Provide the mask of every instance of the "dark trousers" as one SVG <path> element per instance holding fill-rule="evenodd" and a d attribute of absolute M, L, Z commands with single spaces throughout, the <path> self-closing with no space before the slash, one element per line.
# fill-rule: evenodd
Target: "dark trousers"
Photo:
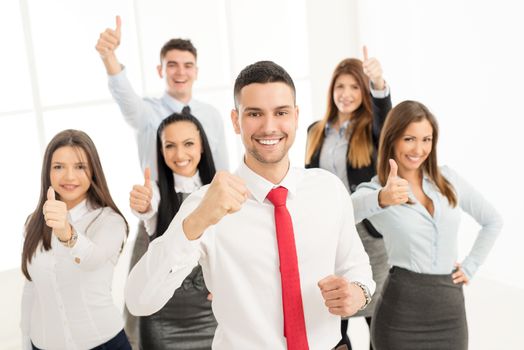
<path fill-rule="evenodd" d="M 92 349 L 93 350 L 130 350 L 132 349 L 130 345 L 124 330 L 121 330 L 117 335 L 106 342 Z M 33 350 L 44 350 L 38 348 L 33 344 L 32 345 Z"/>

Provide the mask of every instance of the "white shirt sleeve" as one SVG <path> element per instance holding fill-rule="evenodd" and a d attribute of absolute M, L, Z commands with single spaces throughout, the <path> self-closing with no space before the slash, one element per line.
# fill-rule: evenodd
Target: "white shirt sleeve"
<path fill-rule="evenodd" d="M 370 92 L 373 98 L 386 98 L 390 93 L 390 89 L 387 83 L 385 81 L 385 86 L 383 90 L 379 90 L 375 89 L 372 82 L 370 80 Z"/>
<path fill-rule="evenodd" d="M 34 296 L 34 291 L 33 282 L 29 281 L 25 278 L 22 298 L 21 309 L 21 321 L 20 325 L 22 336 L 22 350 L 31 350 L 32 348 L 30 336 L 30 332 L 31 312 L 33 304 Z"/>
<path fill-rule="evenodd" d="M 80 232 L 73 226 L 78 235 L 77 242 L 71 249 L 71 254 L 75 261 L 81 269 L 90 271 L 98 269 L 109 260 L 118 256 L 126 237 L 126 228 L 124 219 L 119 214 L 112 212 L 102 213 L 100 218 L 98 218 L 89 230 L 89 237 L 87 237 L 85 232 Z M 111 210 L 107 208 L 103 210 Z"/>
<path fill-rule="evenodd" d="M 117 74 L 108 76 L 109 91 L 119 106 L 122 113 L 127 123 L 137 130 L 143 130 L 149 122 L 150 116 L 157 114 L 139 95 L 137 95 L 130 83 L 126 75 L 126 69 L 122 68 L 121 72 Z"/>
<path fill-rule="evenodd" d="M 222 170 L 229 171 L 229 157 L 224 128 L 224 124 L 219 113 L 218 116 L 219 118 L 217 123 L 216 123 L 218 139 L 217 146 L 218 144 L 218 148 L 213 154 L 214 158 L 216 155 L 216 159 L 214 159 L 215 166 L 217 171 Z"/>
<path fill-rule="evenodd" d="M 373 279 L 371 267 L 368 256 L 364 249 L 362 242 L 356 230 L 351 200 L 345 188 L 341 188 L 339 191 L 341 199 L 339 203 L 343 209 L 341 211 L 341 227 L 337 251 L 335 271 L 337 275 L 344 276 L 350 281 L 357 281 L 367 286 L 371 294 L 375 292 L 376 284 Z M 339 186 L 343 187 L 342 182 Z"/>
<path fill-rule="evenodd" d="M 125 287 L 125 299 L 128 309 L 133 315 L 140 316 L 150 315 L 161 309 L 173 295 L 176 290 L 187 276 L 203 257 L 200 247 L 200 241 L 205 234 L 213 234 L 212 228 L 205 232 L 201 238 L 190 242 L 185 235 L 182 228 L 182 222 L 197 206 L 201 197 L 192 194 L 183 202 L 179 211 L 164 234 L 150 243 L 148 250 L 131 271 Z"/>

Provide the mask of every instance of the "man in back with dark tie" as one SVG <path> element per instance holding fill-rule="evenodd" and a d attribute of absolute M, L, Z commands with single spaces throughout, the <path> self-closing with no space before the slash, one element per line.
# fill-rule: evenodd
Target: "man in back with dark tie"
<path fill-rule="evenodd" d="M 354 225 L 351 200 L 341 181 L 330 173 L 321 169 L 290 168 L 288 151 L 294 141 L 298 122 L 298 108 L 295 103 L 295 88 L 292 80 L 284 69 L 273 62 L 261 61 L 247 67 L 237 77 L 234 88 L 235 106 L 231 113 L 234 130 L 240 135 L 245 148 L 244 160 L 234 174 L 219 171 L 210 186 L 205 186 L 187 198 L 164 235 L 151 243 L 149 250 L 131 272 L 126 287 L 126 302 L 130 311 L 137 315 L 151 314 L 163 306 L 196 263 L 201 263 L 206 284 L 213 295 L 213 310 L 218 323 L 213 344 L 213 349 L 331 349 L 339 340 L 340 316 L 352 315 L 367 305 L 375 288 L 368 259 Z"/>
<path fill-rule="evenodd" d="M 160 52 L 160 64 L 156 67 L 159 77 L 165 81 L 165 94 L 160 98 L 142 98 L 136 94 L 126 75 L 126 69 L 119 61 L 115 52 L 121 42 L 121 18 L 117 16 L 115 29 L 107 29 L 101 33 L 96 46 L 107 72 L 110 92 L 119 106 L 126 121 L 136 132 L 141 168 L 151 167 L 152 178 L 156 180 L 156 133 L 158 126 L 163 119 L 175 112 L 181 113 L 186 111 L 196 117 L 202 124 L 208 138 L 217 170 L 228 170 L 229 165 L 222 118 L 216 108 L 193 98 L 193 85 L 198 76 L 197 51 L 190 40 L 176 38 L 166 42 Z"/>

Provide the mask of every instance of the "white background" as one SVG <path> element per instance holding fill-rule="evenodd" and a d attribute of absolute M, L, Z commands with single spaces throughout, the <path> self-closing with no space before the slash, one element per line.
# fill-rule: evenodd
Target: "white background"
<path fill-rule="evenodd" d="M 242 148 L 230 125 L 229 112 L 232 106 L 232 84 L 239 71 L 246 65 L 262 59 L 271 59 L 284 66 L 295 80 L 300 108 L 300 128 L 291 154 L 294 165 L 303 165 L 306 127 L 323 115 L 329 79 L 335 65 L 347 56 L 361 57 L 361 46 L 366 43 L 371 54 L 382 62 L 386 79 L 390 86 L 394 104 L 406 99 L 416 99 L 426 104 L 440 121 L 439 161 L 455 169 L 486 195 L 503 215 L 505 225 L 497 244 L 478 275 L 504 285 L 524 289 L 523 229 L 519 219 L 523 215 L 522 156 L 521 128 L 524 73 L 524 62 L 522 9 L 518 1 L 491 1 L 323 0 L 211 0 L 177 1 L 143 0 L 126 1 L 90 0 L 5 0 L 0 2 L 0 147 L 2 196 L 0 210 L 3 227 L 3 243 L 0 247 L 0 272 L 19 268 L 23 222 L 36 205 L 39 193 L 41 157 L 46 144 L 58 131 L 68 128 L 84 129 L 96 142 L 114 199 L 132 225 L 132 240 L 136 221 L 128 210 L 128 191 L 141 177 L 133 131 L 124 121 L 108 92 L 105 70 L 94 48 L 99 32 L 114 25 L 116 13 L 122 16 L 122 44 L 117 52 L 138 94 L 160 96 L 164 88 L 155 70 L 161 45 L 171 37 L 191 38 L 198 50 L 199 78 L 195 86 L 195 97 L 210 103 L 219 109 L 224 119 L 233 169 L 240 158 Z M 459 238 L 461 255 L 467 254 L 479 227 L 465 215 Z"/>

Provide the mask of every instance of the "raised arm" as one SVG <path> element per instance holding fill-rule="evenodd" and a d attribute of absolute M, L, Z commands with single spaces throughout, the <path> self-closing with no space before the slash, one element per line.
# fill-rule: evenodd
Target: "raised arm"
<path fill-rule="evenodd" d="M 207 228 L 219 222 L 225 215 L 233 213 L 239 210 L 247 198 L 247 189 L 243 180 L 240 178 L 224 171 L 219 171 L 214 177 L 205 196 L 199 205 L 183 222 L 183 228 L 187 239 L 192 240 L 198 239 Z"/>
<path fill-rule="evenodd" d="M 103 32 L 101 33 L 99 38 L 95 47 L 99 54 L 106 69 L 108 75 L 115 75 L 121 72 L 121 65 L 116 55 L 115 51 L 119 47 L 121 39 L 121 20 L 120 16 L 116 16 L 116 25 L 115 29 L 108 28 Z"/>
<path fill-rule="evenodd" d="M 146 104 L 142 98 L 135 91 L 131 85 L 126 75 L 126 71 L 120 63 L 116 55 L 116 51 L 120 44 L 121 40 L 121 21 L 120 16 L 116 16 L 116 25 L 114 29 L 108 28 L 100 34 L 100 36 L 95 47 L 100 56 L 108 74 L 110 93 L 119 106 L 122 113 L 128 123 L 134 128 L 139 130 L 145 128 L 149 120 L 151 115 L 156 115 L 150 105 Z"/>
<path fill-rule="evenodd" d="M 409 185 L 408 181 L 398 176 L 398 165 L 393 159 L 389 159 L 390 171 L 385 187 L 380 186 L 377 179 L 373 181 L 359 185 L 356 190 L 351 196 L 353 203 L 355 222 L 357 223 L 378 213 L 389 206 L 407 203 L 409 199 Z"/>
<path fill-rule="evenodd" d="M 159 190 L 155 183 L 151 181 L 151 174 L 150 169 L 148 166 L 144 172 L 144 185 L 134 185 L 130 194 L 130 206 L 134 215 L 138 218 L 143 221 L 147 232 L 149 236 L 153 236 L 156 230 L 158 209 L 160 198 Z"/>
<path fill-rule="evenodd" d="M 126 236 L 126 225 L 124 219 L 119 215 L 107 209 L 103 209 L 101 214 L 92 224 L 89 237 L 83 232 L 81 227 L 77 227 L 69 222 L 68 211 L 65 203 L 56 199 L 54 189 L 50 187 L 47 193 L 47 201 L 44 203 L 43 214 L 46 221 L 46 225 L 52 228 L 52 232 L 64 246 L 70 248 L 70 253 L 71 257 L 79 267 L 84 270 L 94 270 L 101 267 L 109 260 L 117 256 L 120 251 Z"/>
<path fill-rule="evenodd" d="M 182 204 L 166 232 L 160 237 L 151 242 L 146 253 L 135 266 L 130 273 L 125 289 L 126 305 L 131 313 L 138 316 L 149 315 L 160 310 L 173 295 L 175 291 L 196 265 L 200 259 L 205 259 L 205 254 L 200 248 L 200 241 L 203 234 L 214 234 L 212 225 L 216 224 L 226 215 L 239 210 L 247 196 L 247 191 L 241 179 L 226 172 L 218 172 L 205 193 L 201 190 L 190 195 Z"/>
<path fill-rule="evenodd" d="M 71 255 L 81 269 L 89 271 L 95 270 L 101 267 L 110 260 L 114 259 L 113 263 L 116 264 L 116 259 L 121 250 L 126 237 L 126 225 L 124 219 L 119 215 L 108 208 L 105 208 L 98 219 L 92 224 L 89 230 L 89 237 L 87 233 L 75 228 L 78 236 L 76 243 L 71 250 Z"/>
<path fill-rule="evenodd" d="M 372 105 L 373 111 L 373 137 L 376 147 L 378 147 L 380 133 L 387 115 L 391 109 L 392 105 L 389 86 L 386 83 L 383 77 L 383 72 L 381 64 L 376 58 L 368 56 L 368 51 L 366 46 L 363 46 L 363 53 L 364 57 L 363 64 L 363 70 L 370 80 L 371 84 Z"/>

